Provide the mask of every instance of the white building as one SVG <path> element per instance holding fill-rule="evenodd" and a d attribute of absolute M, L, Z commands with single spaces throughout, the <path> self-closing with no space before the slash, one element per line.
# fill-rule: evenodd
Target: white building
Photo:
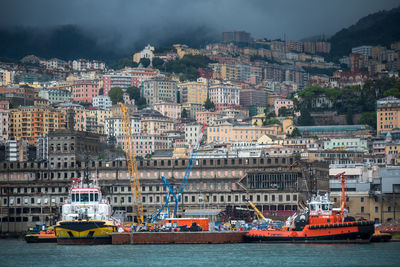
<path fill-rule="evenodd" d="M 119 117 L 112 117 L 110 118 L 106 118 L 105 121 L 105 134 L 109 137 L 107 138 L 115 137 L 117 144 L 119 144 L 122 148 L 124 147 L 122 119 Z M 141 122 L 139 118 L 131 116 L 131 133 L 132 135 L 137 134 L 141 132 Z"/>
<path fill-rule="evenodd" d="M 96 70 L 104 70 L 105 68 L 105 63 L 99 61 L 93 60 L 77 59 L 79 60 L 75 60 L 72 62 L 72 66 L 73 70 L 79 71 Z"/>
<path fill-rule="evenodd" d="M 200 133 L 203 126 L 200 124 L 189 124 L 185 125 L 185 146 L 193 148 L 200 140 L 199 141 L 200 135 Z"/>
<path fill-rule="evenodd" d="M 46 135 L 42 136 L 40 136 L 37 140 L 37 144 L 36 157 L 37 161 L 43 161 L 48 160 L 48 136 Z"/>
<path fill-rule="evenodd" d="M 156 49 L 154 47 L 148 44 L 143 50 L 139 52 L 134 54 L 133 59 L 134 62 L 139 63 L 142 58 L 144 58 L 149 59 L 152 63 L 153 56 L 154 58 L 154 53 L 152 52 Z"/>
<path fill-rule="evenodd" d="M 16 140 L 10 140 L 6 141 L 5 151 L 6 155 L 6 161 L 14 162 L 21 161 L 19 162 L 27 161 L 27 142 L 22 139 L 18 141 Z"/>
<path fill-rule="evenodd" d="M 240 103 L 240 89 L 231 85 L 223 84 L 217 84 L 219 85 L 214 85 L 209 88 L 209 96 L 210 100 L 214 103 L 218 110 L 218 106 L 235 105 L 239 105 Z"/>
<path fill-rule="evenodd" d="M 39 91 L 38 96 L 49 101 L 50 104 L 66 102 L 70 102 L 72 98 L 72 94 L 71 91 L 60 89 L 43 89 Z"/>
<path fill-rule="evenodd" d="M 112 102 L 109 96 L 100 95 L 95 97 L 94 96 L 92 103 L 93 107 L 100 108 L 105 110 L 109 110 L 107 109 L 112 106 Z"/>
<path fill-rule="evenodd" d="M 364 45 L 365 46 L 361 46 L 352 48 L 352 53 L 354 53 L 364 55 L 370 57 L 372 54 L 372 46 L 368 46 Z"/>
<path fill-rule="evenodd" d="M 333 138 L 328 141 L 324 141 L 324 149 L 332 150 L 337 149 L 353 151 L 363 151 L 368 152 L 368 141 L 360 138 Z"/>

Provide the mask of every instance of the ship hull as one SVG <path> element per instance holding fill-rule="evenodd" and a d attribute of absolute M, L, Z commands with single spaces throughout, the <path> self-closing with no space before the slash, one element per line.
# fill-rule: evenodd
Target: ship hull
<path fill-rule="evenodd" d="M 58 244 L 70 244 L 68 245 L 77 244 L 111 244 L 112 241 L 111 236 L 112 232 L 116 231 L 117 227 L 110 221 L 78 220 L 72 221 L 63 221 L 59 222 L 55 228 L 56 231 L 57 241 Z"/>
<path fill-rule="evenodd" d="M 321 225 L 315 228 L 307 226 L 301 231 L 259 230 L 251 230 L 245 237 L 246 242 L 287 242 L 291 243 L 300 242 L 326 242 L 330 243 L 345 242 L 368 242 L 374 232 L 374 227 L 373 222 L 359 222 L 360 226 L 356 223 L 352 223 L 335 225 Z"/>
<path fill-rule="evenodd" d="M 57 241 L 57 239 L 55 235 L 51 236 L 44 236 L 46 237 L 41 236 L 38 234 L 30 234 L 25 236 L 25 241 L 28 243 L 56 243 Z"/>

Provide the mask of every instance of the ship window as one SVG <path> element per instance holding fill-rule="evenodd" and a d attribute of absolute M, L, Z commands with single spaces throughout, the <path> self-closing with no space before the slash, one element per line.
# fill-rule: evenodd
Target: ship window
<path fill-rule="evenodd" d="M 91 202 L 94 201 L 94 194 L 92 192 L 90 195 L 90 200 Z"/>
<path fill-rule="evenodd" d="M 322 210 L 329 210 L 329 205 L 327 204 L 323 204 L 322 206 Z"/>
<path fill-rule="evenodd" d="M 99 196 L 96 192 L 95 197 L 95 201 L 98 201 Z"/>
<path fill-rule="evenodd" d="M 72 194 L 72 202 L 75 202 L 75 194 Z"/>
<path fill-rule="evenodd" d="M 88 202 L 89 200 L 89 194 L 87 193 L 82 193 L 84 194 L 80 194 L 80 202 Z"/>

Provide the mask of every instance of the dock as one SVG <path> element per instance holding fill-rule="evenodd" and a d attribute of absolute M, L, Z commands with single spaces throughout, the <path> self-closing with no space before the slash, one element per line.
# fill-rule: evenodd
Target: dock
<path fill-rule="evenodd" d="M 244 243 L 244 237 L 247 232 L 243 231 L 234 231 L 230 232 L 135 232 L 113 233 L 112 236 L 112 245 L 133 244 L 212 244 L 235 243 Z"/>

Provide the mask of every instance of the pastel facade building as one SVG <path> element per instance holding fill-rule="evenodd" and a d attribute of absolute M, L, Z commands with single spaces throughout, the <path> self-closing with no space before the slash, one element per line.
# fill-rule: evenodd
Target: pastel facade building
<path fill-rule="evenodd" d="M 324 149 L 332 150 L 335 149 L 345 150 L 352 151 L 361 151 L 368 152 L 368 141 L 360 138 L 333 138 L 327 141 L 324 141 Z"/>
<path fill-rule="evenodd" d="M 76 71 L 98 70 L 104 70 L 105 68 L 105 63 L 95 60 L 77 59 L 79 60 L 74 60 L 72 63 L 72 69 Z"/>
<path fill-rule="evenodd" d="M 262 127 L 256 127 L 248 125 L 235 125 L 228 123 L 223 123 L 225 124 L 211 126 L 207 127 L 207 143 L 219 143 L 244 142 L 249 142 L 256 141 L 262 136 L 266 134 L 276 136 L 281 132 L 281 125 L 274 125 Z"/>
<path fill-rule="evenodd" d="M 283 107 L 287 108 L 288 109 L 293 109 L 294 105 L 292 100 L 282 99 L 276 99 L 274 102 L 274 107 L 275 115 L 278 116 L 279 114 L 279 109 Z"/>
<path fill-rule="evenodd" d="M 105 109 L 103 110 L 108 110 L 108 108 L 112 106 L 112 102 L 110 98 L 110 97 L 104 95 L 101 95 L 94 97 L 92 102 L 92 106 L 98 108 Z"/>
<path fill-rule="evenodd" d="M 72 99 L 72 95 L 71 91 L 60 89 L 44 89 L 39 91 L 38 96 L 49 101 L 49 104 L 51 104 L 63 102 L 68 102 Z"/>
<path fill-rule="evenodd" d="M 160 117 L 145 117 L 141 119 L 141 132 L 146 134 L 153 135 L 160 135 L 165 133 L 166 132 L 174 130 L 174 122 L 173 120 L 163 116 L 158 116 Z"/>
<path fill-rule="evenodd" d="M 93 98 L 99 95 L 99 91 L 100 87 L 99 85 L 99 81 L 95 80 L 81 80 L 83 81 L 78 81 L 74 84 L 72 86 L 72 97 L 73 101 L 80 102 L 92 103 Z"/>
<path fill-rule="evenodd" d="M 25 107 L 21 107 L 17 109 L 10 110 L 10 131 L 9 135 L 11 139 L 18 140 L 22 139 L 27 140 L 29 145 L 34 145 L 36 142 L 38 137 L 48 133 L 56 130 L 65 128 L 65 112 L 45 107 L 34 107 L 29 106 Z"/>
<path fill-rule="evenodd" d="M 195 81 L 179 83 L 179 85 L 181 96 L 181 102 L 184 103 L 204 104 L 207 98 L 208 88 L 208 83 L 207 79 L 203 78 L 200 78 Z"/>
<path fill-rule="evenodd" d="M 180 104 L 169 102 L 163 102 L 161 103 L 157 103 L 153 105 L 153 109 L 159 112 L 164 116 L 174 120 L 180 119 L 181 117 L 181 115 L 182 109 Z"/>
<path fill-rule="evenodd" d="M 151 105 L 162 102 L 172 102 L 177 103 L 177 92 L 178 94 L 177 86 L 177 82 L 168 79 L 163 77 L 155 77 L 150 80 L 144 81 L 142 85 L 142 89 L 141 96 L 145 98 L 148 105 Z"/>
<path fill-rule="evenodd" d="M 197 111 L 195 118 L 198 123 L 203 125 L 204 124 L 210 125 L 211 124 L 218 118 L 218 114 L 217 112 L 209 111 L 199 111 L 198 113 Z"/>
<path fill-rule="evenodd" d="M 400 129 L 400 100 L 392 96 L 387 97 L 377 101 L 377 132 L 382 134 L 383 133 L 392 131 L 394 129 Z"/>
<path fill-rule="evenodd" d="M 163 135 L 155 135 L 140 133 L 141 134 L 136 134 L 132 136 L 135 148 L 136 155 L 138 156 L 145 157 L 146 155 L 150 155 L 156 151 L 157 150 L 164 150 L 168 149 L 168 147 L 169 141 L 167 136 Z"/>
<path fill-rule="evenodd" d="M 194 119 L 196 118 L 196 115 L 197 113 L 205 110 L 203 105 L 202 104 L 188 103 L 184 103 L 186 104 L 182 104 L 182 110 L 185 109 L 188 113 L 189 118 Z"/>
<path fill-rule="evenodd" d="M 119 87 L 123 89 L 134 86 L 136 87 L 140 86 L 140 82 L 137 78 L 132 75 L 124 73 L 122 74 L 108 74 L 103 76 L 104 95 L 108 96 L 109 91 L 114 87 Z"/>
<path fill-rule="evenodd" d="M 209 87 L 209 97 L 211 101 L 215 104 L 215 108 L 218 110 L 237 105 L 241 104 L 240 103 L 240 89 L 237 87 L 231 85 L 223 84 L 217 84 L 219 85 L 214 85 Z"/>

